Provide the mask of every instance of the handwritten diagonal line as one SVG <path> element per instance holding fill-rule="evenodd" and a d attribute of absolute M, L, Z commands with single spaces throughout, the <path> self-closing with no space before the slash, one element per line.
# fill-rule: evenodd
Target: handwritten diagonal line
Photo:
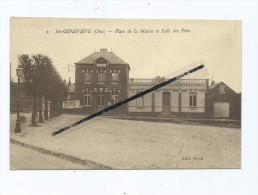
<path fill-rule="evenodd" d="M 105 113 L 116 108 L 125 104 L 140 97 L 149 93 L 162 87 L 179 79 L 187 75 L 197 71 L 203 68 L 204 66 L 205 65 L 200 65 L 183 73 L 182 74 L 163 82 L 137 94 L 119 102 L 113 105 L 95 113 L 80 120 L 72 124 L 62 128 L 52 133 L 52 136 L 54 136 L 63 132 L 67 130 L 80 124 L 89 120 Z"/>

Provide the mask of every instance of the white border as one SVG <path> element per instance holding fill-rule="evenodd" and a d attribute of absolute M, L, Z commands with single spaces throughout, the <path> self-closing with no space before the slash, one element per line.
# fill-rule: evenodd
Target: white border
<path fill-rule="evenodd" d="M 121 1 L 79 1 L 1 1 L 0 8 L 1 19 L 0 24 L 1 36 L 0 61 L 0 83 L 1 105 L 0 114 L 1 118 L 0 151 L 0 191 L 2 195 L 24 194 L 29 195 L 59 195 L 74 194 L 78 195 L 95 194 L 129 195 L 144 194 L 149 195 L 153 194 L 200 195 L 254 195 L 258 193 L 257 185 L 258 181 L 257 176 L 257 155 L 258 107 L 257 103 L 258 97 L 257 86 L 258 82 L 257 55 L 257 21 L 258 16 L 257 1 L 182 1 L 141 1 L 137 2 Z M 236 170 L 165 170 L 155 171 L 9 171 L 9 164 L 9 44 L 9 19 L 12 16 L 42 17 L 99 18 L 160 18 L 183 19 L 213 19 L 242 20 L 243 38 L 242 92 L 242 169 Z"/>

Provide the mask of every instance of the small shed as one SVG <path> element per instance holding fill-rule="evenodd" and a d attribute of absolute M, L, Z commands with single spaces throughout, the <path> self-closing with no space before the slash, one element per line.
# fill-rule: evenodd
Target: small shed
<path fill-rule="evenodd" d="M 240 119 L 241 117 L 241 93 L 239 94 L 237 93 L 233 90 L 227 85 L 223 82 L 216 83 L 215 85 L 214 81 L 207 91 L 206 96 L 206 113 L 208 118 L 223 118 L 236 119 Z"/>

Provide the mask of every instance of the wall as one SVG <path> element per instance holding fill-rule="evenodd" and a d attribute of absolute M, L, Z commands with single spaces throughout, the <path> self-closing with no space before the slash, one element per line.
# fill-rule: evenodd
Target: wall
<path fill-rule="evenodd" d="M 75 83 L 75 99 L 80 101 L 82 106 L 81 110 L 86 114 L 91 114 L 111 105 L 111 91 L 115 90 L 118 91 L 118 101 L 121 101 L 127 98 L 127 86 L 129 71 L 129 66 L 123 65 L 115 65 L 107 63 L 107 67 L 103 67 L 99 68 L 92 64 L 76 64 Z M 127 114 L 127 105 L 123 105 L 107 113 L 110 114 Z M 88 89 L 91 94 L 91 106 L 84 106 L 84 95 Z M 105 97 L 105 104 L 103 107 L 97 106 L 97 96 L 102 93 Z M 98 82 L 98 72 L 105 72 L 105 82 L 101 83 Z M 91 73 L 91 82 L 84 82 L 84 75 L 87 71 Z M 119 78 L 118 82 L 112 82 L 112 72 L 116 72 L 119 74 Z"/>
<path fill-rule="evenodd" d="M 160 89 L 156 90 L 150 94 L 144 96 L 144 108 L 137 108 L 136 104 L 136 100 L 128 103 L 128 113 L 161 113 L 163 108 L 162 107 L 162 100 L 163 102 L 162 93 L 165 92 L 170 92 L 170 112 L 177 115 L 181 113 L 189 113 L 189 115 L 192 113 L 205 113 L 205 94 L 207 87 L 208 83 L 206 79 L 202 80 L 198 79 L 196 82 L 190 79 L 188 80 L 184 80 L 184 82 L 179 82 L 171 84 L 165 86 Z M 157 84 L 150 79 L 132 79 L 128 86 L 128 97 L 135 95 L 137 90 L 145 90 Z M 189 92 L 197 92 L 197 107 L 189 107 Z"/>
<path fill-rule="evenodd" d="M 228 102 L 230 106 L 229 111 L 229 118 L 234 119 L 241 119 L 241 94 L 238 94 L 225 84 L 226 83 L 220 82 L 222 83 L 218 83 L 215 87 L 210 88 L 207 92 L 206 96 L 206 114 L 208 118 L 214 118 L 214 103 L 217 102 Z M 226 93 L 221 94 L 220 91 L 220 85 L 221 85 L 225 86 L 224 91 Z"/>

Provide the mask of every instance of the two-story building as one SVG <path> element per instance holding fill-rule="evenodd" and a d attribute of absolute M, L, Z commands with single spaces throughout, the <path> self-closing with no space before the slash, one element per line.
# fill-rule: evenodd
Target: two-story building
<path fill-rule="evenodd" d="M 75 97 L 74 97 L 77 102 L 77 107 L 80 111 L 84 113 L 89 114 L 93 113 L 127 98 L 127 88 L 128 84 L 130 67 L 129 64 L 112 52 L 108 52 L 107 49 L 101 49 L 100 52 L 95 52 L 83 59 L 75 63 Z M 126 105 L 125 105 L 118 108 L 111 112 L 111 114 L 118 113 L 126 113 Z"/>

